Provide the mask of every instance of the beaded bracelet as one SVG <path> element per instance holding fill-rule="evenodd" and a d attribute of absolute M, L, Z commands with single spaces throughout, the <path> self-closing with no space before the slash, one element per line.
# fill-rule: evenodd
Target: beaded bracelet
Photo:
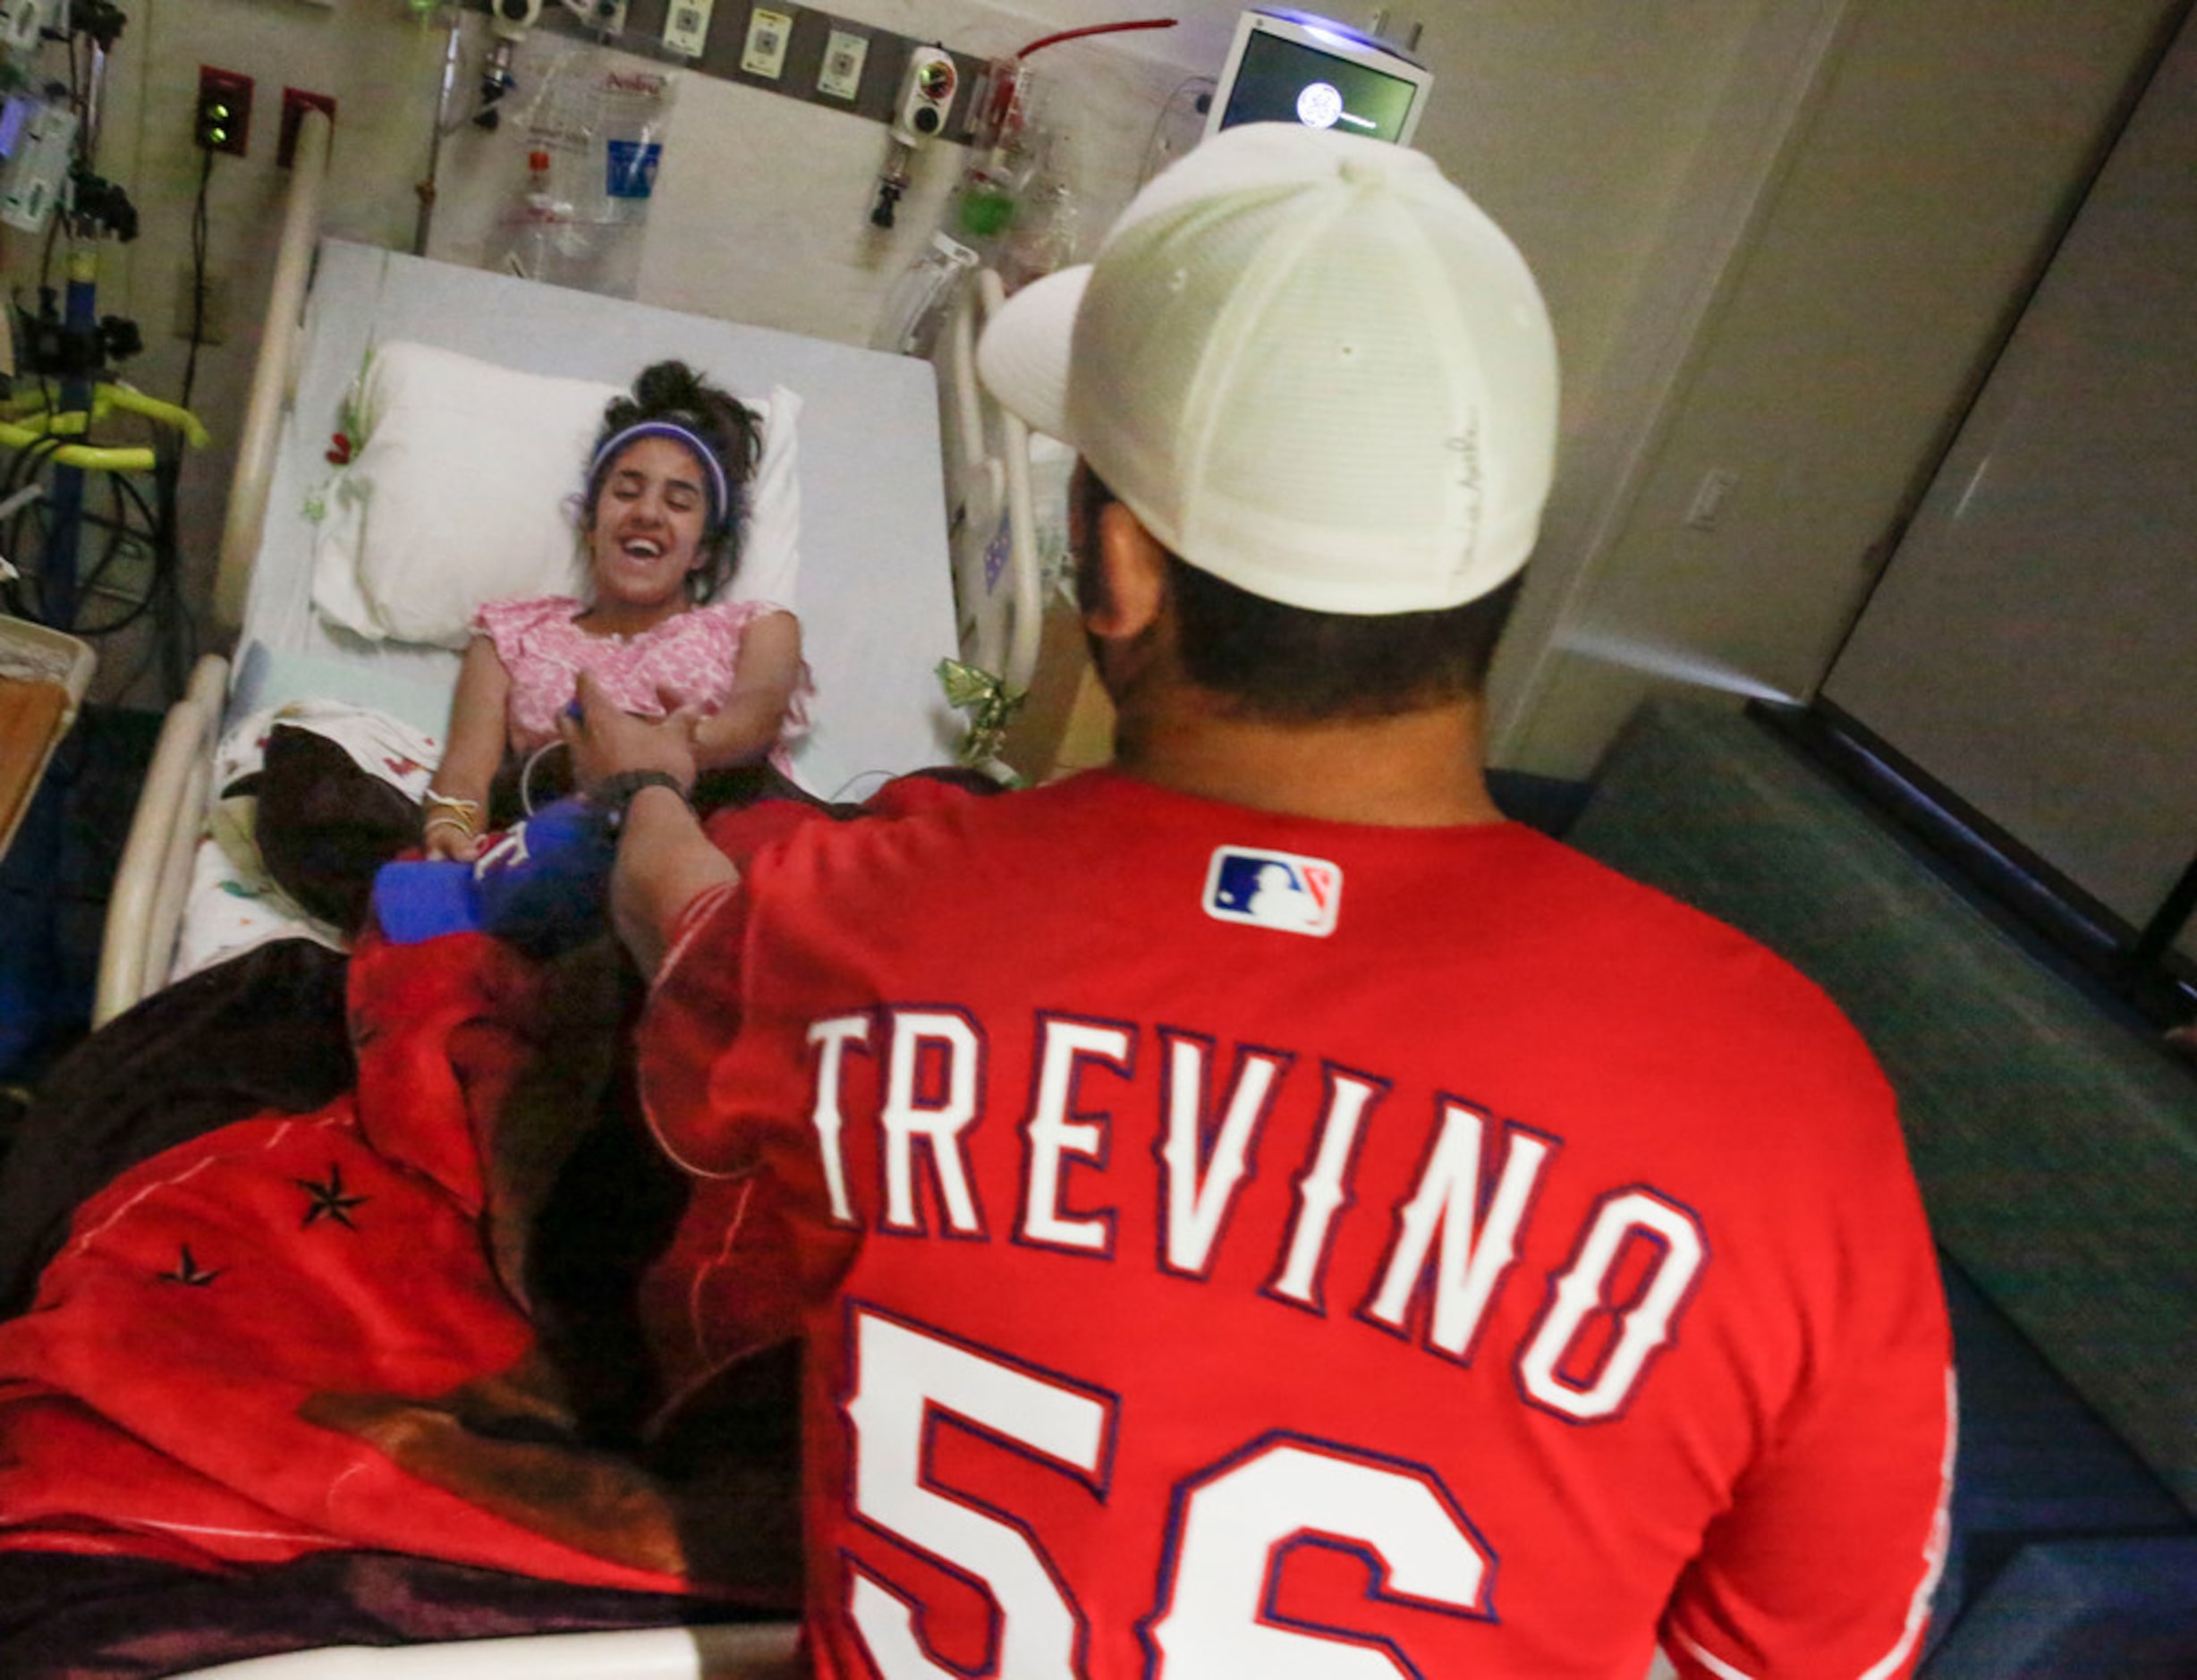
<path fill-rule="evenodd" d="M 422 794 L 422 803 L 429 807 L 449 811 L 470 825 L 478 819 L 482 807 L 476 802 L 444 794 L 430 788 Z"/>

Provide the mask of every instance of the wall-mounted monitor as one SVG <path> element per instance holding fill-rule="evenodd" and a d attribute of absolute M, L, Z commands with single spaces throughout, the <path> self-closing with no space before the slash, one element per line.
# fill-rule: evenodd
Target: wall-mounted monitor
<path fill-rule="evenodd" d="M 1406 144 L 1415 131 L 1433 77 L 1425 67 L 1395 47 L 1348 26 L 1289 9 L 1262 8 L 1243 13 L 1209 113 L 1206 134 L 1248 122 L 1288 121 Z"/>

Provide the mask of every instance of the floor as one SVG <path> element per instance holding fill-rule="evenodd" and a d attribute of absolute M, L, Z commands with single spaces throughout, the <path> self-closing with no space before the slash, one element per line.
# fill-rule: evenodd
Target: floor
<path fill-rule="evenodd" d="M 55 752 L 38 794 L 0 869 L 0 1143 L 39 1075 L 88 1031 L 107 897 L 161 721 L 160 713 L 88 705 Z"/>

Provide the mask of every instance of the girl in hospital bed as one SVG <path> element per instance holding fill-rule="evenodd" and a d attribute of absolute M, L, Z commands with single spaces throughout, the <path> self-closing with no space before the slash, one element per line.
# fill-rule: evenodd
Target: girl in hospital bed
<path fill-rule="evenodd" d="M 445 755 L 425 797 L 424 847 L 428 858 L 471 860 L 480 854 L 483 828 L 504 819 L 502 793 L 518 785 L 539 800 L 545 785 L 526 774 L 546 748 L 559 742 L 557 717 L 573 700 L 577 674 L 585 669 L 628 710 L 686 732 L 705 770 L 767 759 L 784 771 L 785 745 L 803 730 L 809 686 L 793 613 L 768 601 L 711 602 L 737 568 L 745 488 L 759 454 L 759 420 L 748 409 L 678 361 L 652 365 L 607 409 L 582 488 L 581 530 L 590 560 L 590 598 L 560 596 L 495 601 L 479 608 L 455 689 Z"/>

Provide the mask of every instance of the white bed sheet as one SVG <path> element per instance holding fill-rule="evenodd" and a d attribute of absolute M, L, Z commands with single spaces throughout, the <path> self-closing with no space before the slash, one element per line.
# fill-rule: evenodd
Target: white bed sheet
<path fill-rule="evenodd" d="M 326 454 L 344 395 L 370 344 L 409 338 L 526 370 L 623 382 L 652 361 L 679 356 L 736 391 L 762 392 L 779 383 L 800 395 L 802 527 L 799 613 L 818 697 L 811 732 L 793 754 L 797 779 L 825 798 L 861 797 L 886 776 L 951 759 L 962 722 L 945 701 L 935 667 L 956 649 L 934 378 L 928 362 L 526 282 L 332 239 L 319 244 L 295 390 L 271 479 L 267 521 L 246 604 L 242 642 L 369 666 L 402 680 L 449 686 L 458 656 L 443 649 L 369 642 L 326 624 L 311 607 L 312 523 L 307 504 L 331 474 Z"/>

